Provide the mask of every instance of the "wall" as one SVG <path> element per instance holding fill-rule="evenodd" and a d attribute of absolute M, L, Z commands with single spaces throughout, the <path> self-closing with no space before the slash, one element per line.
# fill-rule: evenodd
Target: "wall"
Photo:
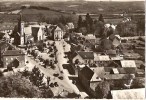
<path fill-rule="evenodd" d="M 6 68 L 8 64 L 10 64 L 13 60 L 17 58 L 19 61 L 19 67 L 26 65 L 25 64 L 25 55 L 21 55 L 17 56 L 3 56 L 3 67 L 5 67 Z"/>

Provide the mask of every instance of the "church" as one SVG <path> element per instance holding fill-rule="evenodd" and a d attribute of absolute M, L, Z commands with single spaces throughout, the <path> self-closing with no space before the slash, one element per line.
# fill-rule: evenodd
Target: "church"
<path fill-rule="evenodd" d="M 24 45 L 29 42 L 31 41 L 32 42 L 36 42 L 44 39 L 44 35 L 46 34 L 45 31 L 45 25 L 41 25 L 37 23 L 33 24 L 35 23 L 32 24 L 31 22 L 27 23 L 23 21 L 22 20 L 22 14 L 20 14 L 20 19 L 19 17 L 18 24 L 15 26 L 12 36 L 14 39 L 14 44 L 18 46 L 19 45 Z"/>

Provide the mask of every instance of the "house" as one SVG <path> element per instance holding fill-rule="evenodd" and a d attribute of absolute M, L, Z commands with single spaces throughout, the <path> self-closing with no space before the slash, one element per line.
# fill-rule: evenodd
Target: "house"
<path fill-rule="evenodd" d="M 80 36 L 84 35 L 81 33 L 75 33 L 76 35 Z"/>
<path fill-rule="evenodd" d="M 32 27 L 32 35 L 34 38 L 35 43 L 37 41 L 43 40 L 44 39 L 44 35 L 45 33 L 42 27 L 40 26 L 38 27 Z"/>
<path fill-rule="evenodd" d="M 32 40 L 32 42 L 34 42 L 34 37 L 32 36 L 32 29 L 31 29 L 31 26 L 26 26 L 26 27 L 24 27 L 24 33 L 25 33 L 25 43 L 28 43 L 29 41 L 31 41 L 31 38 L 33 38 Z M 30 38 L 30 37 L 32 37 Z"/>
<path fill-rule="evenodd" d="M 89 34 L 84 37 L 86 41 L 88 41 L 92 43 L 96 43 L 96 38 L 93 34 Z"/>
<path fill-rule="evenodd" d="M 20 50 L 8 50 L 4 52 L 2 56 L 3 62 L 3 66 L 6 67 L 17 67 L 15 68 L 19 67 L 23 67 L 25 64 L 25 54 Z"/>
<path fill-rule="evenodd" d="M 94 48 L 94 47 L 96 43 L 96 37 L 92 34 L 87 34 L 86 36 L 82 37 L 79 38 L 83 38 L 83 45 L 91 49 Z"/>
<path fill-rule="evenodd" d="M 109 83 L 115 85 L 110 87 L 112 88 L 110 89 L 118 89 L 125 88 L 124 85 L 125 84 L 129 83 L 130 80 L 136 78 L 132 76 L 135 76 L 135 72 L 137 71 L 133 70 L 132 70 L 128 72 L 129 69 L 118 68 L 106 67 L 96 67 L 98 68 L 94 69 L 94 73 L 96 73 L 96 77 L 99 79 L 109 82 Z M 92 87 L 92 89 L 95 89 L 94 85 L 90 87 Z"/>
<path fill-rule="evenodd" d="M 15 47 L 4 41 L 0 41 L 0 59 L 1 57 L 0 61 L 2 61 L 2 56 L 5 51 L 10 50 L 14 50 L 15 48 Z"/>
<path fill-rule="evenodd" d="M 91 94 L 94 97 L 96 97 L 95 89 L 98 84 L 103 81 L 108 81 L 110 83 L 114 84 L 115 87 L 114 88 L 122 89 L 121 88 L 123 87 L 124 83 L 130 82 L 129 81 L 130 79 L 134 77 L 131 77 L 137 72 L 133 69 L 129 71 L 129 69 L 124 68 L 120 68 L 104 67 L 97 67 L 93 69 L 87 66 L 86 66 L 84 67 L 79 71 L 78 76 L 79 80 L 84 88 L 86 89 L 87 93 Z"/>
<path fill-rule="evenodd" d="M 120 61 L 121 63 L 122 68 L 136 68 L 136 64 L 134 60 L 122 60 Z"/>
<path fill-rule="evenodd" d="M 107 55 L 97 55 L 95 54 L 94 60 L 95 62 L 102 61 L 110 61 L 110 57 Z"/>
<path fill-rule="evenodd" d="M 13 31 L 16 24 L 17 23 L 5 22 L 3 23 L 1 23 L 0 26 L 0 32 L 10 34 L 8 35 L 12 34 Z"/>
<path fill-rule="evenodd" d="M 89 51 L 90 52 L 86 51 L 79 51 L 77 52 L 76 52 L 72 60 L 73 63 L 76 63 L 78 60 L 79 64 L 90 64 L 94 63 L 94 56 L 93 52 Z"/>
<path fill-rule="evenodd" d="M 98 67 L 103 67 L 104 65 L 104 67 L 110 64 L 111 61 L 108 55 L 99 55 L 95 54 L 94 57 L 94 63 L 97 64 Z"/>
<path fill-rule="evenodd" d="M 66 27 L 69 31 L 69 33 L 72 33 L 75 27 L 73 23 L 71 22 L 70 22 L 66 24 Z"/>
<path fill-rule="evenodd" d="M 109 37 L 110 41 L 111 40 L 114 47 L 118 47 L 121 43 L 121 37 L 120 36 L 115 34 L 111 34 Z"/>
<path fill-rule="evenodd" d="M 144 100 L 145 98 L 145 88 L 140 88 L 138 89 L 132 89 L 118 90 L 111 90 L 111 94 L 112 98 L 110 99 L 136 99 L 134 100 L 138 99 L 140 100 L 143 99 Z"/>
<path fill-rule="evenodd" d="M 31 37 L 35 38 L 33 40 L 36 42 L 44 39 L 44 36 L 46 32 L 45 31 L 46 27 L 44 25 L 40 25 L 35 23 L 36 24 L 29 23 L 22 21 L 22 16 L 21 14 L 17 25 L 15 26 L 12 36 L 14 39 L 14 44 L 17 45 L 25 45 L 30 40 L 30 36 Z"/>
<path fill-rule="evenodd" d="M 17 66 L 18 68 L 18 64 L 21 66 L 23 66 L 25 62 L 25 55 L 22 51 L 18 50 L 16 50 L 16 48 L 12 45 L 9 44 L 9 43 L 2 41 L 0 43 L 0 57 L 1 57 L 0 61 L 1 67 L 7 67 L 7 66 L 12 64 L 13 65 L 17 64 L 16 68 Z"/>
<path fill-rule="evenodd" d="M 71 22 L 67 23 L 67 24 L 69 31 L 70 29 L 74 29 L 75 28 L 73 23 Z"/>
<path fill-rule="evenodd" d="M 137 77 L 141 77 L 139 78 L 143 77 L 144 79 L 145 75 L 145 71 L 142 69 L 137 69 L 136 72 L 135 76 Z"/>
<path fill-rule="evenodd" d="M 118 55 L 119 56 L 111 57 L 109 58 L 112 60 L 124 60 L 124 58 L 123 57 Z"/>
<path fill-rule="evenodd" d="M 62 29 L 60 27 L 56 26 L 51 30 L 53 31 L 51 31 L 53 39 L 56 40 L 62 40 L 63 38 L 64 33 Z"/>
<path fill-rule="evenodd" d="M 93 97 L 96 98 L 96 94 L 94 90 L 91 89 L 90 85 L 90 81 L 92 78 L 94 74 L 94 73 L 90 68 L 86 66 L 87 67 L 84 67 L 80 72 L 79 70 L 78 77 L 80 82 L 87 92 L 88 93 Z M 93 83 L 95 84 L 98 82 Z"/>
<path fill-rule="evenodd" d="M 110 56 L 111 57 L 116 57 L 117 55 L 117 54 L 116 50 L 115 50 L 109 49 L 111 50 L 106 50 L 106 54 Z"/>

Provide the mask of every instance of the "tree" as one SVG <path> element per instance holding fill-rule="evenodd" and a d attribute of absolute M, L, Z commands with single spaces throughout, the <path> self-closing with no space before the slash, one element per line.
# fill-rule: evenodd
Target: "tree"
<path fill-rule="evenodd" d="M 42 83 L 43 85 L 43 80 L 44 74 L 40 72 L 39 68 L 38 68 L 35 66 L 32 70 L 32 71 L 29 78 L 30 80 L 35 86 L 40 87 L 41 87 Z"/>
<path fill-rule="evenodd" d="M 91 33 L 93 30 L 93 21 L 88 12 L 86 15 L 86 22 L 87 24 L 86 25 L 87 33 Z"/>
<path fill-rule="evenodd" d="M 103 37 L 104 33 L 103 35 L 104 31 L 104 23 L 101 21 L 99 21 L 95 20 L 93 26 L 93 31 L 95 36 L 98 37 Z"/>
<path fill-rule="evenodd" d="M 144 35 L 145 29 L 145 19 L 139 19 L 137 22 L 137 31 L 138 33 L 142 32 L 144 34 L 139 34 L 140 36 Z"/>
<path fill-rule="evenodd" d="M 49 60 L 47 59 L 45 60 L 44 61 L 45 66 L 49 65 Z"/>
<path fill-rule="evenodd" d="M 43 89 L 41 94 L 43 98 L 52 98 L 54 95 L 50 88 L 46 87 L 46 89 Z"/>
<path fill-rule="evenodd" d="M 24 77 L 21 77 L 21 74 L 18 74 L 17 72 L 17 74 L 5 77 L 2 77 L 0 80 L 0 97 L 22 97 L 31 98 L 35 98 L 40 97 L 41 91 L 28 80 Z"/>
<path fill-rule="evenodd" d="M 33 85 L 37 86 L 41 93 L 39 93 L 40 96 L 38 97 L 45 98 L 52 98 L 54 95 L 52 91 L 50 89 L 48 84 L 47 86 L 46 83 L 43 82 L 44 74 L 40 72 L 39 68 L 35 67 L 31 70 L 33 71 L 31 72 L 24 71 L 22 75 L 25 77 L 29 77 L 30 83 L 31 81 Z M 47 85 L 48 83 L 49 85 L 50 80 L 49 76 L 48 78 L 47 76 Z"/>
<path fill-rule="evenodd" d="M 79 29 L 79 33 L 80 32 L 84 35 L 88 34 L 87 33 L 87 31 L 86 27 L 82 27 Z"/>
<path fill-rule="evenodd" d="M 132 84 L 131 87 L 132 88 L 144 88 L 145 86 L 145 79 L 144 78 L 142 79 L 134 79 Z"/>
<path fill-rule="evenodd" d="M 107 98 L 108 95 L 110 90 L 110 84 L 106 81 L 102 81 L 104 82 L 101 82 L 96 86 L 95 91 L 97 94 L 97 98 L 102 99 L 103 98 Z"/>
<path fill-rule="evenodd" d="M 102 22 L 104 22 L 104 19 L 102 13 L 101 15 L 100 13 L 99 18 L 98 20 Z"/>
<path fill-rule="evenodd" d="M 82 23 L 83 21 L 81 15 L 80 15 L 78 19 L 78 29 L 82 27 Z"/>
<path fill-rule="evenodd" d="M 79 94 L 73 93 L 67 93 L 69 94 L 65 97 L 70 98 L 79 98 L 81 96 Z"/>

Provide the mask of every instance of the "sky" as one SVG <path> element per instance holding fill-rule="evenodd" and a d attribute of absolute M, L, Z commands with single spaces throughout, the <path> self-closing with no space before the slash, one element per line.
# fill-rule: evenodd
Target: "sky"
<path fill-rule="evenodd" d="M 0 0 L 1 1 L 81 1 L 79 0 Z M 146 1 L 144 0 L 109 0 L 112 1 Z M 110 1 L 108 0 L 80 0 L 83 1 Z"/>

